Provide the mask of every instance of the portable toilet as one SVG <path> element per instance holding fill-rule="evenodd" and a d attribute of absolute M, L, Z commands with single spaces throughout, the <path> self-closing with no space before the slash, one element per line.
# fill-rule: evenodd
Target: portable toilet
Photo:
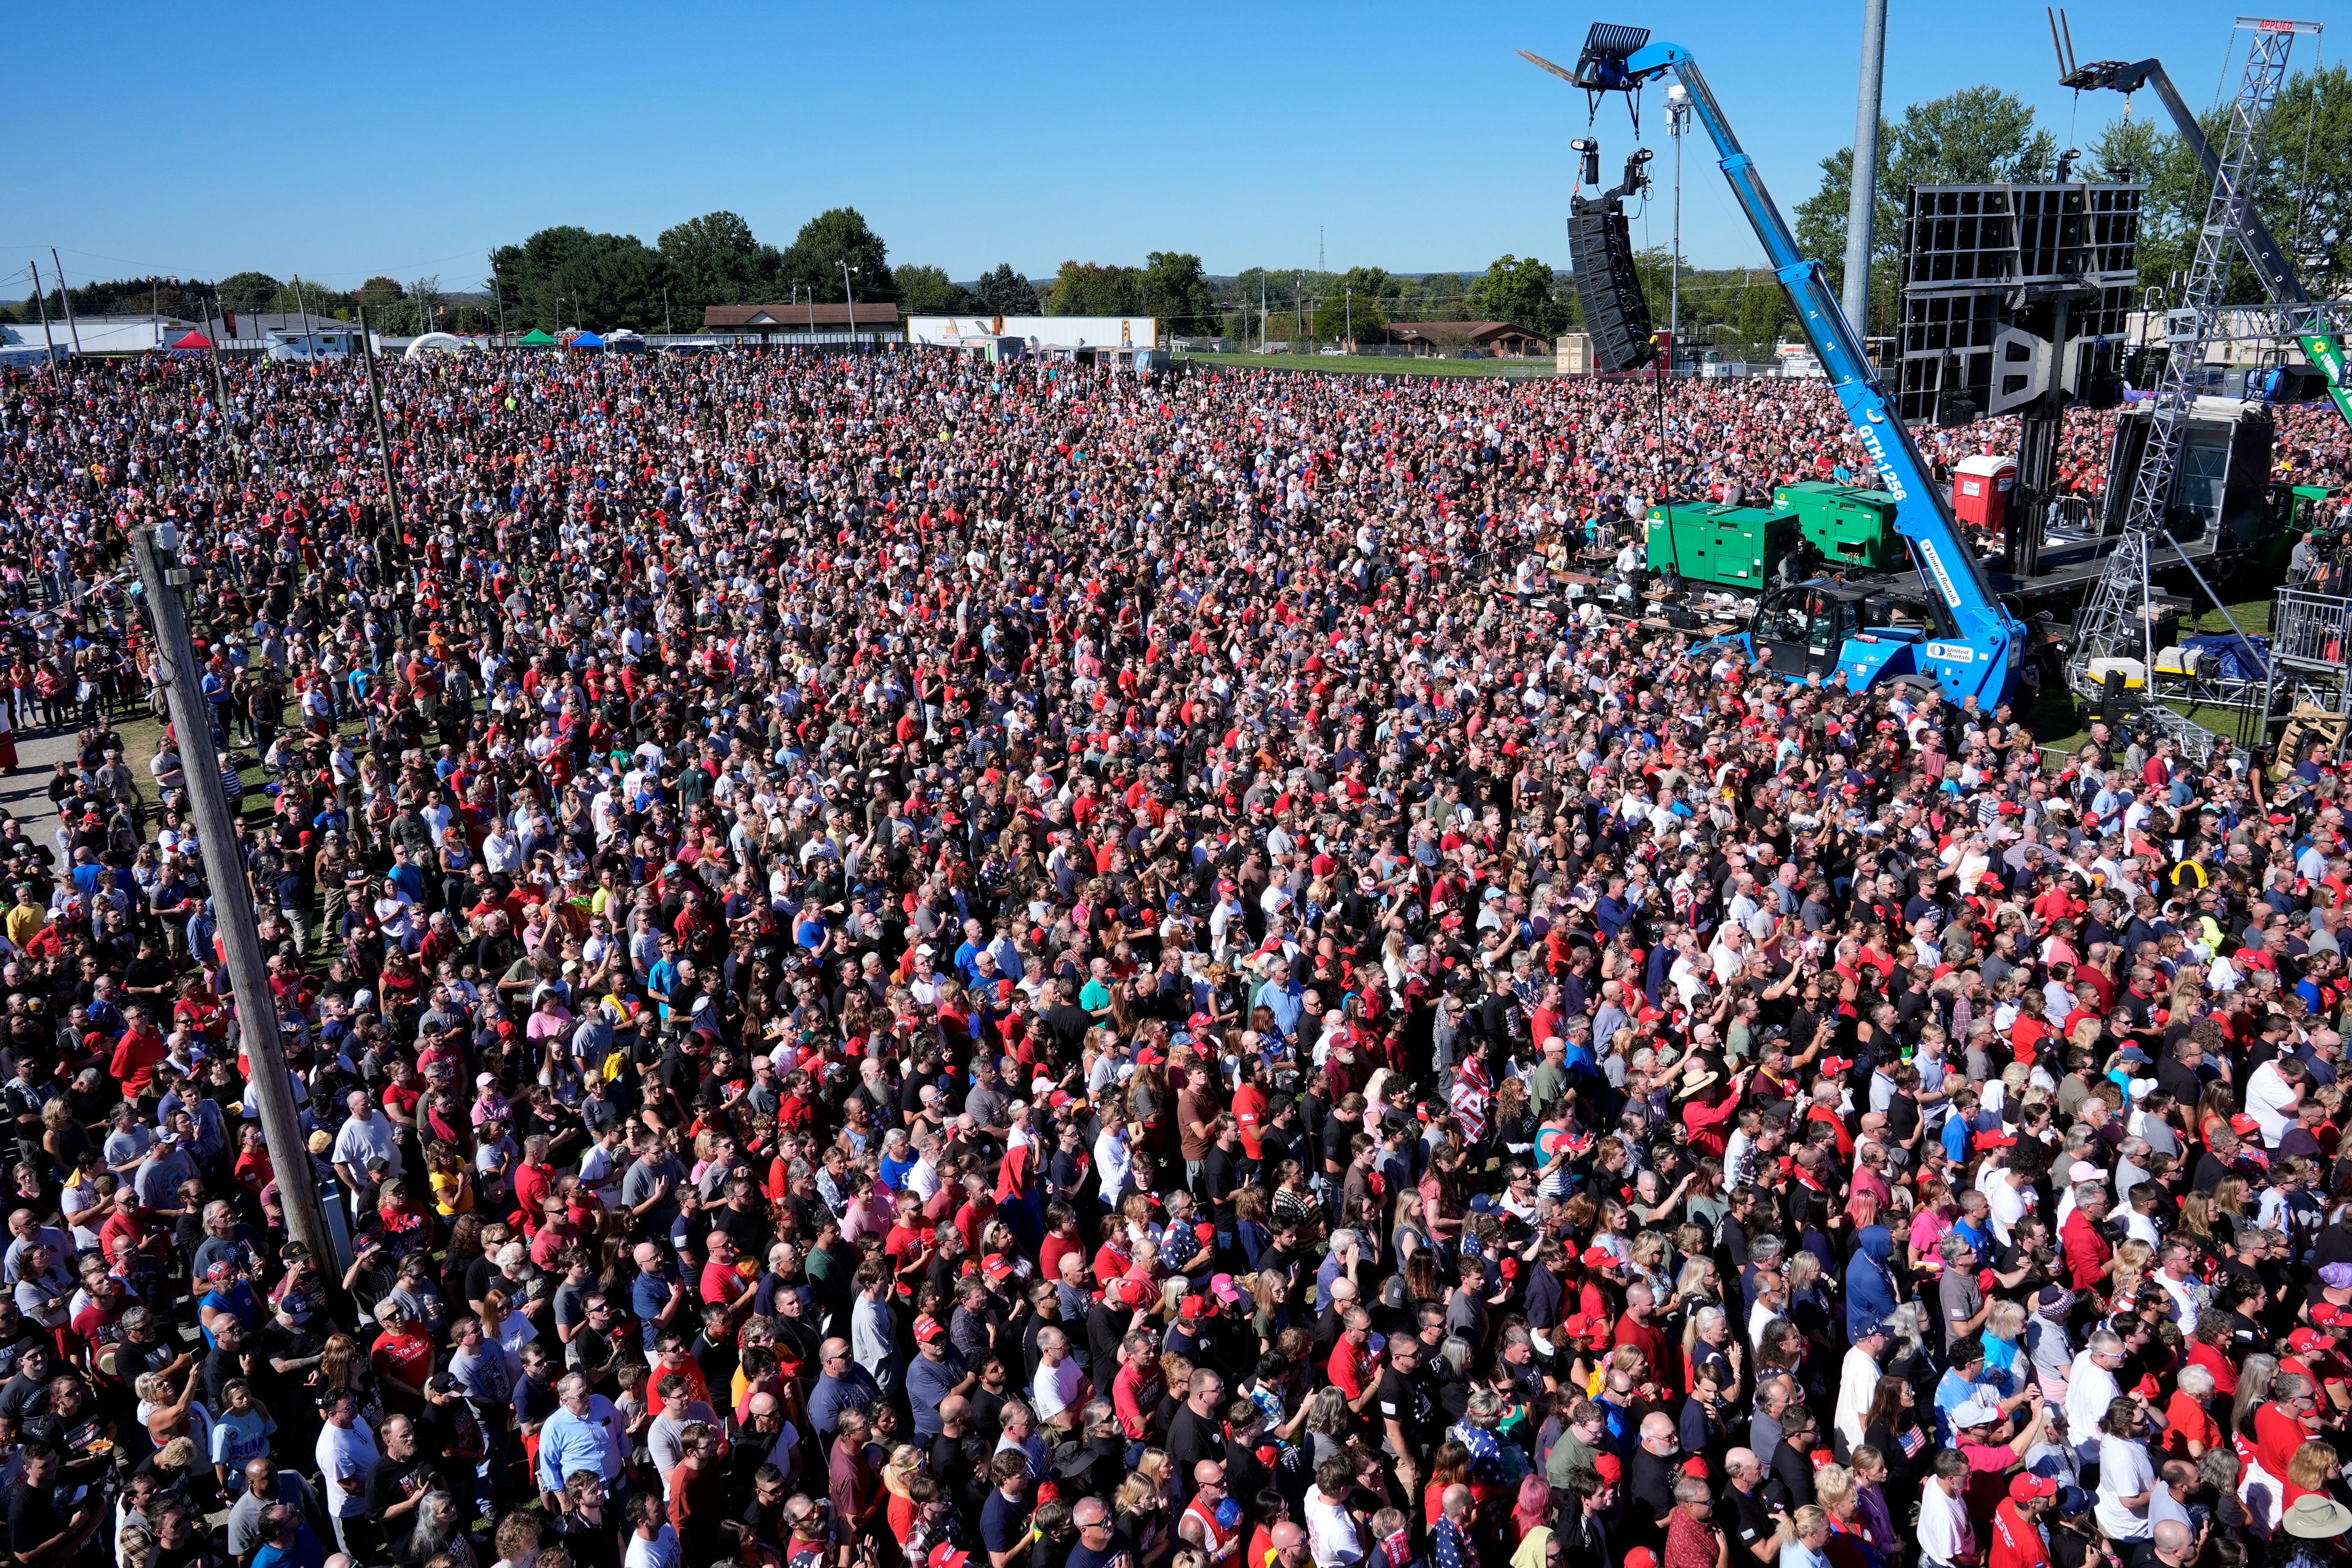
<path fill-rule="evenodd" d="M 1953 501 L 1954 515 L 1961 524 L 1997 532 L 2005 528 L 2007 514 L 2016 484 L 2017 463 L 2014 458 L 1982 454 L 1965 458 L 1955 469 Z"/>

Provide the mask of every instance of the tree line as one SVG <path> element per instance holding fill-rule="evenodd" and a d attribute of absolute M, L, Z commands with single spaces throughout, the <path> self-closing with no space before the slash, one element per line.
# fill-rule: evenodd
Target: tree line
<path fill-rule="evenodd" d="M 1883 127 L 1874 226 L 1868 331 L 1891 333 L 1897 323 L 1905 204 L 1911 184 L 2050 181 L 2055 177 L 2061 145 L 2018 95 L 1981 85 L 1910 106 Z M 2341 65 L 2297 74 L 2285 84 L 2256 134 L 2258 160 L 2252 184 L 2252 201 L 2316 298 L 2336 298 L 2352 284 L 2352 74 Z M 2211 189 L 2196 157 L 2182 139 L 2145 110 L 2109 121 L 2081 152 L 2079 178 L 2146 183 L 2138 237 L 2138 282 L 2178 297 L 2178 277 L 2189 268 Z M 1853 159 L 1850 145 L 1822 160 L 1819 187 L 1797 209 L 1795 228 L 1801 249 L 1822 263 L 1833 291 L 1841 290 Z M 2260 288 L 2240 259 L 2227 287 L 2231 300 L 2259 300 Z M 2218 149 L 2226 127 L 2227 104 L 2200 116 L 2206 136 Z"/>
<path fill-rule="evenodd" d="M 1034 280 L 1007 262 L 964 284 L 935 264 L 890 262 L 887 245 L 856 209 L 844 205 L 810 217 L 785 246 L 761 241 L 739 214 L 717 210 L 663 230 L 651 246 L 634 237 L 558 225 L 495 249 L 478 289 L 444 291 L 438 278 L 373 277 L 348 292 L 250 270 L 216 280 L 136 278 L 79 284 L 68 291 L 78 316 L 159 311 L 194 321 L 220 312 L 303 311 L 351 320 L 362 309 L 386 333 L 631 328 L 643 331 L 698 331 L 707 305 L 844 300 L 894 303 L 906 313 L 1153 315 L 1171 335 L 1378 342 L 1391 321 L 1504 321 L 1549 339 L 1579 324 L 1571 278 L 1537 258 L 1505 254 L 1481 273 L 1405 276 L 1370 266 L 1334 271 L 1255 267 L 1216 279 L 1192 252 L 1149 251 L 1141 265 L 1067 259 L 1050 279 Z M 2017 95 L 1980 85 L 1907 107 L 1883 134 L 1868 331 L 1891 332 L 1896 321 L 1905 194 L 1910 184 L 2053 179 L 2060 147 Z M 2263 131 L 2253 199 L 2317 298 L 2337 297 L 2352 286 L 2352 74 L 2342 65 L 2294 76 L 2281 93 Z M 2115 119 L 2092 140 L 2077 165 L 2089 179 L 2142 179 L 2148 186 L 2139 235 L 2141 283 L 2168 288 L 2189 261 L 2210 190 L 2188 147 L 2145 114 Z M 1782 292 L 1765 268 L 1696 269 L 1682 265 L 1683 341 L 1750 353 L 1769 346 L 1792 321 Z M 1852 148 L 1824 158 L 1818 187 L 1794 213 L 1800 247 L 1821 262 L 1833 290 L 1842 283 Z M 1661 246 L 1635 258 L 1658 326 L 1667 323 L 1674 258 Z M 64 324 L 66 294 L 53 288 L 45 300 L 0 307 L 0 316 Z M 2230 298 L 2260 297 L 2241 265 Z M 2223 110 L 2214 110 L 2207 132 L 2218 141 Z"/>

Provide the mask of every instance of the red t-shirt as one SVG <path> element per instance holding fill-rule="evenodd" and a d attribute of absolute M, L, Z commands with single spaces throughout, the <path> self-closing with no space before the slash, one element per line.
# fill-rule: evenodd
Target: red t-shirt
<path fill-rule="evenodd" d="M 2164 1436 L 2164 1451 L 2167 1458 L 2191 1459 L 2189 1443 L 2195 1442 L 2210 1448 L 2223 1441 L 2221 1429 L 2201 1404 L 2183 1392 L 2175 1391 L 2165 1409 L 2167 1426 Z"/>
<path fill-rule="evenodd" d="M 1330 1381 L 1351 1401 L 1361 1396 L 1365 1390 L 1364 1377 L 1370 1362 L 1368 1349 L 1357 1346 L 1350 1338 L 1343 1333 L 1334 1347 L 1328 1364 Z"/>
<path fill-rule="evenodd" d="M 168 1054 L 162 1033 L 151 1026 L 128 1029 L 118 1044 L 111 1058 L 110 1075 L 134 1097 L 144 1091 L 152 1080 L 155 1067 Z"/>
<path fill-rule="evenodd" d="M 372 1363 L 379 1376 L 395 1375 L 410 1384 L 421 1387 L 432 1372 L 435 1356 L 434 1342 L 421 1334 L 411 1332 L 396 1333 L 387 1331 L 381 1332 L 372 1345 Z"/>
<path fill-rule="evenodd" d="M 2050 1560 L 2039 1530 L 2018 1512 L 2014 1500 L 2004 1498 L 1995 1509 L 1988 1546 L 1988 1568 L 2045 1568 Z"/>
<path fill-rule="evenodd" d="M 2063 1251 L 2070 1274 L 2070 1285 L 2077 1291 L 2096 1289 L 2101 1284 L 2105 1268 L 2113 1254 L 2113 1247 L 2096 1231 L 2084 1214 L 2078 1210 L 2069 1215 L 2063 1232 Z"/>

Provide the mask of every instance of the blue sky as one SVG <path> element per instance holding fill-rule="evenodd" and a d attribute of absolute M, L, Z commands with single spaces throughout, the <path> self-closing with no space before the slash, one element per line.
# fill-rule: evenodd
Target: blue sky
<path fill-rule="evenodd" d="M 475 287 L 490 247 L 563 221 L 642 237 L 712 208 L 731 208 L 779 245 L 818 209 L 854 204 L 887 239 L 892 260 L 935 262 L 963 279 L 1006 259 L 1035 277 L 1067 258 L 1137 262 L 1151 248 L 1197 251 L 1210 270 L 1316 265 L 1319 225 L 1328 265 L 1475 270 L 1505 251 L 1567 263 L 1562 221 L 1573 176 L 1568 140 L 1587 131 L 1582 96 L 1513 56 L 1522 47 L 1570 64 L 1592 19 L 1643 24 L 1691 47 L 1784 209 L 1815 189 L 1819 160 L 1852 140 L 1861 0 L 1707 0 L 1650 7 L 1612 0 L 1598 12 L 1524 3 L 1416 6 L 1287 0 L 1235 9 L 1051 5 L 1020 6 L 438 4 L 404 7 L 112 4 L 104 28 L 79 30 L 11 75 L 19 142 L 0 228 L 0 268 L 58 247 L 72 279 L 155 273 L 214 277 L 247 267 L 350 287 L 373 272 Z M 1887 109 L 1988 80 L 2026 96 L 2063 143 L 2086 144 L 2122 103 L 2058 89 L 2042 4 L 1893 2 L 1887 49 Z M 2078 0 L 2069 10 L 2080 58 L 2161 56 L 2194 105 L 2214 96 L 2238 0 Z M 1710 160 L 1695 142 L 1685 155 L 1685 251 L 1702 266 L 1761 259 Z M 2344 0 L 2289 0 L 2352 50 Z M 1623 109 L 1609 102 L 1598 128 L 1612 167 L 1631 142 Z M 1664 175 L 1672 169 L 1654 89 L 1643 121 Z M 1664 200 L 1636 223 L 1636 239 L 1667 239 Z"/>

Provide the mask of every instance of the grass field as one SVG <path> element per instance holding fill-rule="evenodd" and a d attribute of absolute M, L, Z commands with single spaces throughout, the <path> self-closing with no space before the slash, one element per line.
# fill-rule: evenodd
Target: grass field
<path fill-rule="evenodd" d="M 2045 689 L 2041 702 L 2022 716 L 2026 726 L 2044 747 L 2069 752 L 2088 738 L 2089 709 L 2062 687 L 2054 691 Z M 2169 702 L 2174 710 L 2216 733 L 2239 737 L 2243 716 L 2231 708 L 2204 709 L 2189 703 Z M 2266 634 L 2273 600 L 2268 596 L 2232 603 L 2227 606 L 2240 631 L 2252 637 Z M 2183 624 L 2183 635 L 2228 635 L 2231 621 L 2219 610 L 2210 606 Z"/>
<path fill-rule="evenodd" d="M 1179 356 L 1193 363 L 1241 369 L 1269 369 L 1397 376 L 1464 376 L 1549 378 L 1555 373 L 1552 364 L 1543 360 L 1453 360 L 1354 355 L 1220 353 L 1194 353 Z"/>

